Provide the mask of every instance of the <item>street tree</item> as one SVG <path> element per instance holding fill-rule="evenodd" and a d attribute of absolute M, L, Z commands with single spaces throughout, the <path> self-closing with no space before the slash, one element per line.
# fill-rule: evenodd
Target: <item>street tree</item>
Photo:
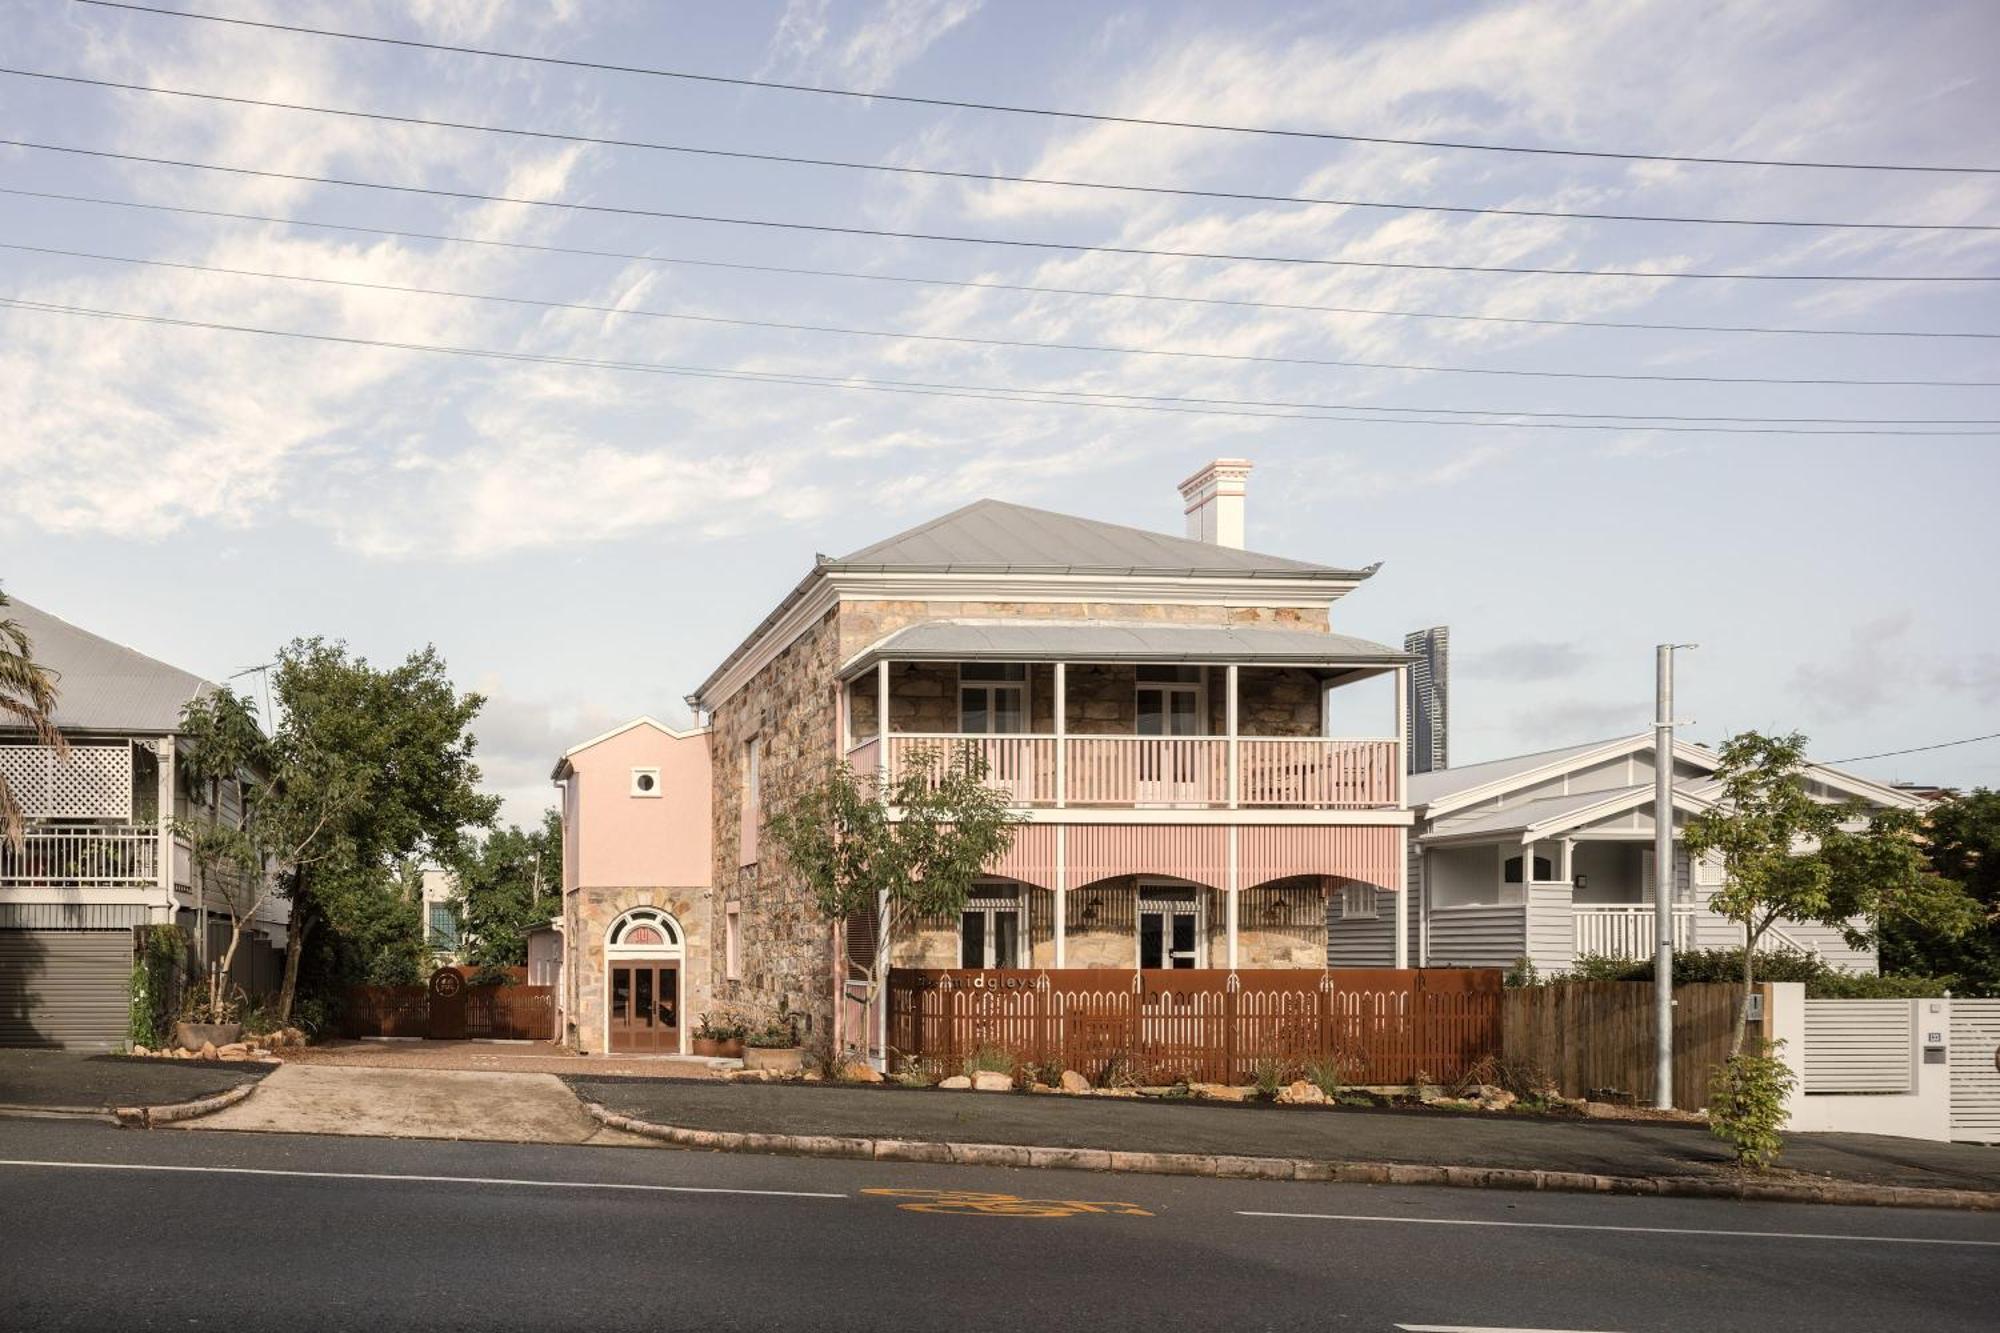
<path fill-rule="evenodd" d="M 1730 1050 L 1732 1059 L 1742 1053 L 1757 948 L 1780 918 L 1820 924 L 1840 931 L 1855 948 L 1871 945 L 1885 922 L 1920 922 L 1947 934 L 1961 933 L 1976 923 L 1976 907 L 1957 884 L 1934 873 L 1922 852 L 1917 818 L 1901 810 L 1877 810 L 1815 798 L 1811 790 L 1803 735 L 1768 736 L 1752 731 L 1731 737 L 1721 746 L 1715 778 L 1720 784 L 1710 807 L 1689 818 L 1683 837 L 1690 858 L 1719 854 L 1724 878 L 1709 907 L 1743 928 L 1743 1005 L 1739 1005 Z"/>
<path fill-rule="evenodd" d="M 818 779 L 775 810 L 768 825 L 783 865 L 804 882 L 819 913 L 842 929 L 857 919 L 871 923 L 876 944 L 866 992 L 871 1005 L 883 992 L 889 967 L 889 943 L 919 919 L 942 917 L 957 918 L 983 869 L 1010 848 L 1023 817 L 1013 809 L 1006 794 L 991 784 L 975 753 L 917 750 L 897 778 L 858 774 L 838 760 Z"/>
<path fill-rule="evenodd" d="M 53 673 L 33 660 L 32 641 L 19 622 L 0 616 L 0 724 L 25 728 L 43 745 L 53 748 L 59 755 L 67 753 L 67 742 L 53 721 L 58 692 Z M 0 774 L 0 841 L 17 853 L 24 847 L 25 826 L 22 809 L 4 774 Z M 0 591 L 0 611 L 11 603 Z"/>
<path fill-rule="evenodd" d="M 173 820 L 176 833 L 188 844 L 204 935 L 208 905 L 219 905 L 230 923 L 229 940 L 220 959 L 209 957 L 205 937 L 200 952 L 207 964 L 206 997 L 199 1010 L 206 1022 L 226 1022 L 229 1003 L 224 987 L 248 923 L 278 891 L 284 877 L 301 875 L 313 863 L 335 853 L 330 834 L 350 810 L 356 795 L 354 784 L 339 777 L 325 778 L 310 751 L 287 751 L 264 734 L 248 701 L 230 690 L 216 690 L 187 703 L 181 716 L 181 767 L 191 789 L 190 815 Z"/>

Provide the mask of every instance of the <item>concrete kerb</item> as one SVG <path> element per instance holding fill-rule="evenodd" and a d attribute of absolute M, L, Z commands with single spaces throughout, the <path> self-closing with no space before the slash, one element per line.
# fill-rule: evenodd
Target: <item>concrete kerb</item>
<path fill-rule="evenodd" d="M 218 1112 L 247 1099 L 257 1088 L 262 1080 L 252 1079 L 219 1093 L 185 1102 L 156 1105 L 112 1108 L 111 1114 L 121 1126 L 129 1128 L 145 1128 L 192 1119 Z"/>
<path fill-rule="evenodd" d="M 2000 1211 L 2000 1191 L 1881 1186 L 1846 1182 L 1764 1181 L 1700 1176 L 1619 1176 L 1576 1172 L 1205 1154 L 1172 1153 L 699 1130 L 659 1124 L 611 1112 L 600 1103 L 584 1101 L 585 1112 L 607 1126 L 691 1149 L 934 1164 L 1078 1170 L 1245 1179 L 1571 1192 L 1876 1206 Z"/>

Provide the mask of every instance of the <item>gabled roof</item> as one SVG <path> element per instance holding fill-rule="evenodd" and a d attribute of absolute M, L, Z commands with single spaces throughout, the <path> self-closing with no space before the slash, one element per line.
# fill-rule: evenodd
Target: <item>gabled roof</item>
<path fill-rule="evenodd" d="M 1599 750 L 1608 754 L 1621 752 L 1634 738 L 1626 737 L 1607 741 L 1595 741 L 1409 776 L 1407 787 L 1409 803 L 1414 807 L 1429 805 L 1456 794 L 1491 785 L 1504 790 L 1508 779 L 1548 769 L 1559 771 L 1570 761 L 1587 755 L 1596 758 Z"/>
<path fill-rule="evenodd" d="M 11 596 L 7 607 L 0 609 L 0 619 L 15 619 L 30 639 L 33 661 L 54 673 L 59 696 L 53 720 L 64 730 L 167 734 L 179 731 L 183 706 L 197 697 L 221 688 L 213 683 L 81 628 Z"/>
<path fill-rule="evenodd" d="M 1410 777 L 1408 787 L 1409 804 L 1431 819 L 1444 819 L 1454 812 L 1610 759 L 1653 750 L 1654 735 L 1649 731 L 1630 736 L 1540 752 Z M 1806 773 L 1809 779 L 1850 797 L 1889 807 L 1920 810 L 1927 803 L 1921 798 L 1841 769 L 1808 762 Z M 1713 772 L 1720 760 L 1714 750 L 1677 740 L 1672 748 L 1675 764 L 1695 767 L 1705 775 Z M 1716 785 L 1705 776 L 1699 779 L 1678 778 L 1677 794 L 1692 794 L 1697 801 L 1706 800 Z M 1606 799 L 1618 795 L 1616 789 L 1593 794 Z"/>
<path fill-rule="evenodd" d="M 687 730 L 677 729 L 648 715 L 642 715 L 571 747 L 560 756 L 551 773 L 551 781 L 560 781 L 570 766 L 571 759 L 582 752 L 640 727 L 649 727 L 675 740 L 687 739 L 707 733 L 708 727 L 698 727 Z"/>
<path fill-rule="evenodd" d="M 1280 577 L 1356 581 L 1370 576 L 1375 569 L 1345 570 L 984 498 L 849 554 L 822 562 L 821 569 L 861 572 L 1070 573 L 1161 575 L 1192 577 Z"/>
<path fill-rule="evenodd" d="M 1385 645 L 1348 636 L 1314 631 L 1214 625 L 1009 620 L 1005 621 L 942 620 L 925 622 L 901 629 L 863 651 L 841 669 L 848 676 L 881 659 L 951 661 L 988 657 L 1012 661 L 1054 661 L 1186 663 L 1280 663 L 1304 666 L 1390 666 L 1407 660 L 1407 655 Z"/>
<path fill-rule="evenodd" d="M 1650 784 L 1545 797 L 1506 808 L 1441 821 L 1418 839 L 1424 844 L 1445 843 L 1495 836 L 1518 836 L 1524 840 L 1557 836 L 1654 802 L 1655 788 Z M 1671 793 L 1677 810 L 1694 813 L 1709 807 L 1718 784 L 1706 782 L 1692 788 L 1684 782 Z"/>

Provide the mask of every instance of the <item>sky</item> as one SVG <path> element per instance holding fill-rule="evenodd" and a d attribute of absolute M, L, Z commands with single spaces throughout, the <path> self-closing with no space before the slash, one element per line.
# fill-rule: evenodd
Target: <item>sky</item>
<path fill-rule="evenodd" d="M 1723 226 L 1415 211 L 992 182 L 604 146 L 115 90 L 0 73 L 7 139 L 454 193 L 418 194 L 0 146 L 0 187 L 119 203 L 1 194 L 0 297 L 365 342 L 319 341 L 0 306 L 0 587 L 59 616 L 215 680 L 267 662 L 293 636 L 325 635 L 382 664 L 433 642 L 461 687 L 486 694 L 478 757 L 512 820 L 537 818 L 560 751 L 638 713 L 685 723 L 684 697 L 812 565 L 984 496 L 1178 533 L 1178 481 L 1211 457 L 1249 457 L 1249 546 L 1377 574 L 1334 608 L 1336 630 L 1391 642 L 1424 625 L 1452 628 L 1452 759 L 1462 764 L 1649 726 L 1655 643 L 1684 642 L 1677 713 L 1697 741 L 1749 728 L 1803 730 L 1828 760 L 2000 731 L 1996 439 L 1990 426 L 1940 436 L 1705 433 L 1481 413 L 1988 421 L 1999 417 L 2000 340 L 1608 328 L 1521 320 L 2000 334 L 1992 283 L 1491 274 L 1352 266 L 1354 262 L 1794 275 L 2000 276 L 2000 232 Z M 934 0 L 667 5 L 569 0 L 161 4 L 429 42 L 801 85 L 1354 135 L 1716 157 L 2000 167 L 2000 8 L 1984 3 L 1061 4 Z M 690 81 L 245 28 L 50 0 L 0 0 L 10 69 L 458 123 L 859 163 L 1294 198 L 1770 220 L 2000 224 L 2000 174 L 1758 167 L 1471 151 L 1036 117 Z M 2000 742 L 1855 764 L 1872 777 L 2000 786 Z M 1048 401 L 1048 391 L 1402 409 L 1405 415 L 1280 408 L 1169 411 Z M 380 347 L 381 342 L 732 372 L 721 378 Z M 641 216 L 632 209 L 982 239 L 961 243 Z M 1000 245 L 1000 240 L 1350 261 L 1288 264 Z M 864 390 L 855 379 L 1033 390 L 1030 400 Z M 467 194 L 588 203 L 588 210 L 481 201 Z M 1603 375 L 1833 381 L 1752 385 Z M 374 289 L 165 265 L 336 279 Z"/>

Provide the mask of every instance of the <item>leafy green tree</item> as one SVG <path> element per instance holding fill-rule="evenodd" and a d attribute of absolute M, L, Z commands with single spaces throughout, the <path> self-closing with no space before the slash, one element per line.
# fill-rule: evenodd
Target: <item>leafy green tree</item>
<path fill-rule="evenodd" d="M 559 814 L 551 808 L 538 828 L 525 831 L 514 825 L 491 833 L 467 856 L 457 872 L 467 960 L 483 970 L 524 966 L 528 933 L 546 924 L 560 908 L 561 827 Z"/>
<path fill-rule="evenodd" d="M 333 850 L 327 835 L 350 810 L 356 794 L 352 783 L 319 780 L 312 755 L 289 755 L 264 734 L 248 701 L 232 691 L 218 690 L 188 702 L 181 715 L 181 768 L 191 788 L 190 817 L 174 820 L 176 833 L 187 842 L 201 904 L 219 903 L 230 921 L 230 939 L 221 959 L 208 958 L 207 999 L 200 1011 L 209 1022 L 225 1021 L 228 1008 L 223 988 L 248 923 L 279 890 L 282 875 L 297 875 Z"/>
<path fill-rule="evenodd" d="M 1773 924 L 1781 918 L 1838 928 L 1856 948 L 1871 944 L 1884 921 L 1923 922 L 1943 933 L 1958 935 L 1976 923 L 1977 909 L 1961 888 L 1933 872 L 1918 842 L 1917 819 L 1904 811 L 1878 811 L 1816 799 L 1810 791 L 1803 734 L 1771 737 L 1747 731 L 1724 742 L 1715 774 L 1721 788 L 1712 807 L 1688 819 L 1684 837 L 1691 858 L 1720 853 L 1725 881 L 1711 901 L 1711 909 L 1743 927 L 1742 980 L 1746 1004 L 1739 1006 L 1731 1047 L 1732 1058 L 1742 1053 L 1756 949 Z"/>
<path fill-rule="evenodd" d="M 0 724 L 23 726 L 42 744 L 66 754 L 67 744 L 53 719 L 58 693 L 53 674 L 33 660 L 31 640 L 21 625 L 11 618 L 0 618 Z M 20 805 L 4 776 L 0 776 L 0 840 L 18 853 L 24 845 L 25 826 Z M 11 604 L 0 591 L 0 610 Z"/>
<path fill-rule="evenodd" d="M 279 1010 L 287 1018 L 296 997 L 303 951 L 314 932 L 326 928 L 350 944 L 366 944 L 360 954 L 337 943 L 318 959 L 330 968 L 329 983 L 401 971 L 422 953 L 420 911 L 399 888 L 398 871 L 413 856 L 451 865 L 462 860 L 466 831 L 492 825 L 499 798 L 480 794 L 471 725 L 485 701 L 477 693 L 458 694 L 436 649 L 426 646 L 393 667 L 377 668 L 336 642 L 307 637 L 282 650 L 272 686 L 284 717 L 274 742 L 281 760 L 302 788 L 319 786 L 351 791 L 355 796 L 336 825 L 324 831 L 329 853 L 319 862 L 301 868 L 287 887 L 294 911 Z"/>
<path fill-rule="evenodd" d="M 2000 793 L 1983 788 L 1936 805 L 1926 817 L 1922 843 L 1933 872 L 1961 884 L 1976 904 L 1983 920 L 1958 936 L 1942 932 L 1925 922 L 1902 920 L 1885 923 L 1882 933 L 1882 961 L 1886 972 L 1949 975 L 1955 993 L 1973 996 L 2000 996 Z"/>
<path fill-rule="evenodd" d="M 836 761 L 823 776 L 774 812 L 768 824 L 784 865 L 804 881 L 819 913 L 840 926 L 858 917 L 872 921 L 877 946 L 867 987 L 871 1003 L 886 984 L 890 942 L 916 921 L 943 916 L 956 919 L 984 868 L 1010 848 L 1023 817 L 1011 807 L 1008 795 L 989 783 L 976 755 L 919 750 L 895 781 L 856 774 L 848 764 Z"/>

